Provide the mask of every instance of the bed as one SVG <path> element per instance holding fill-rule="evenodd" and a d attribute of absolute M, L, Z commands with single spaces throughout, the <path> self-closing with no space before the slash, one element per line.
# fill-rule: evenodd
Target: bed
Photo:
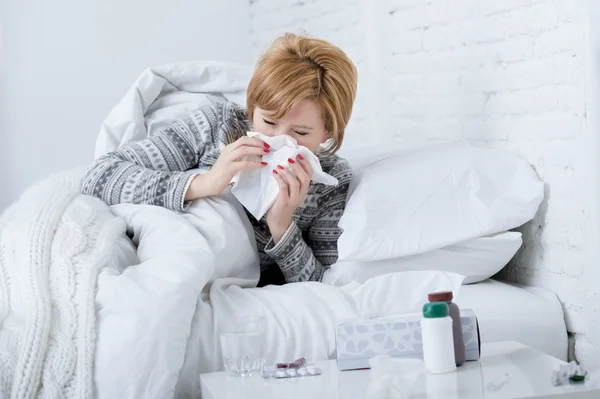
<path fill-rule="evenodd" d="M 18 254 L 19 267 L 0 268 L 14 277 L 35 275 L 34 284 L 29 280 L 0 279 L 16 283 L 36 300 L 14 309 L 0 306 L 1 321 L 0 350 L 22 338 L 21 348 L 29 348 L 38 355 L 35 370 L 27 362 L 17 363 L 19 351 L 8 352 L 9 378 L 34 391 L 39 386 L 27 379 L 52 376 L 68 389 L 76 384 L 83 397 L 122 398 L 198 397 L 200 373 L 223 369 L 217 330 L 221 323 L 235 316 L 262 315 L 268 320 L 265 337 L 268 361 L 283 361 L 303 357 L 314 361 L 335 358 L 335 324 L 341 320 L 374 318 L 419 311 L 427 292 L 453 290 L 460 306 L 473 309 L 478 316 L 482 342 L 516 340 L 564 360 L 567 350 L 566 328 L 560 304 L 552 292 L 488 280 L 462 286 L 465 277 L 454 272 L 429 269 L 393 272 L 338 286 L 312 282 L 255 288 L 259 275 L 258 256 L 252 228 L 240 204 L 229 194 L 194 202 L 184 214 L 153 206 L 124 204 L 109 207 L 97 199 L 79 194 L 80 168 L 59 177 L 51 177 L 29 189 L 18 203 L 7 212 L 1 239 L 5 254 Z M 249 70 L 222 65 L 182 63 L 146 71 L 106 119 L 97 141 L 96 156 L 146 137 L 199 106 L 225 98 L 241 102 Z M 459 220 L 463 238 L 486 241 L 476 245 L 467 240 L 460 248 L 446 247 L 455 254 L 478 253 L 469 262 L 476 269 L 491 257 L 499 268 L 507 262 L 488 251 L 490 225 L 500 235 L 530 219 L 537 206 L 537 180 L 524 175 L 531 196 L 523 200 L 522 184 L 507 181 L 520 198 L 501 197 L 500 205 L 529 205 L 509 207 L 513 218 L 502 217 L 508 208 L 493 208 L 483 201 L 477 215 Z M 430 230 L 417 230 L 425 224 L 415 219 L 416 227 L 392 222 L 389 226 L 410 228 L 408 232 L 392 231 L 415 240 L 397 240 L 388 248 L 394 251 L 386 259 L 420 256 L 423 248 L 442 248 L 459 223 L 434 217 L 428 218 Z M 467 196 L 448 201 L 446 194 L 455 188 L 456 179 L 445 179 L 445 195 L 427 196 L 438 201 L 428 204 L 444 214 L 461 217 L 467 215 L 442 208 L 484 193 L 486 199 L 499 199 L 499 194 L 481 188 L 460 191 Z M 66 311 L 60 323 L 47 316 L 36 327 L 36 335 L 26 334 L 36 314 L 48 316 L 55 305 Z M 483 182 L 475 173 L 484 169 L 468 164 L 462 183 Z M 436 183 L 430 174 L 426 180 L 409 170 L 405 177 L 418 184 L 423 180 Z M 403 209 L 416 209 L 432 216 L 419 202 L 412 201 Z M 382 229 L 353 229 L 358 232 L 366 231 L 388 236 Z M 345 246 L 350 256 L 360 238 Z M 516 246 L 501 249 L 508 260 Z M 56 374 L 54 359 L 60 359 L 61 375 Z M 434 174 L 448 169 L 434 165 L 430 170 Z M 41 372 L 23 377 L 20 369 Z M 401 185 L 413 201 L 415 191 Z M 59 266 L 70 273 L 48 272 Z M 19 299 L 19 291 L 2 289 Z M 28 253 L 37 255 L 35 263 L 27 260 Z M 351 197 L 363 207 L 356 190 Z M 367 189 L 365 201 L 374 197 L 373 192 Z M 427 264 L 432 258 L 422 258 L 418 264 Z M 453 260 L 464 265 L 465 257 Z M 464 209 L 472 209 L 466 201 Z M 415 268 L 414 257 L 409 266 Z"/>
<path fill-rule="evenodd" d="M 126 397 L 165 397 L 175 392 L 177 397 L 196 397 L 199 393 L 198 374 L 222 369 L 218 339 L 218 325 L 234 317 L 253 315 L 265 316 L 267 320 L 265 340 L 268 344 L 266 357 L 270 361 L 288 361 L 300 357 L 316 360 L 335 359 L 335 324 L 341 320 L 374 318 L 418 311 L 428 291 L 453 290 L 460 307 L 473 309 L 478 318 L 482 343 L 515 340 L 564 360 L 567 356 L 567 340 L 565 323 L 560 303 L 554 294 L 548 290 L 514 285 L 490 279 L 474 284 L 462 285 L 463 277 L 452 273 L 435 271 L 401 272 L 375 277 L 361 284 L 351 283 L 341 287 L 320 283 L 301 283 L 259 288 L 241 288 L 249 282 L 240 276 L 213 280 L 208 290 L 203 284 L 187 285 L 181 281 L 202 282 L 204 272 L 195 257 L 183 256 L 185 249 L 195 245 L 196 236 L 183 219 L 174 217 L 162 209 L 147 208 L 151 215 L 135 214 L 145 224 L 139 225 L 135 218 L 128 221 L 135 237 L 144 237 L 145 244 L 136 251 L 128 237 L 123 236 L 114 248 L 113 263 L 101 271 L 98 280 L 97 309 L 98 335 L 94 373 L 96 398 Z M 118 214 L 126 215 L 122 205 L 112 209 Z"/>
<path fill-rule="evenodd" d="M 432 271 L 393 273 L 338 287 L 315 283 L 292 284 L 282 287 L 252 288 L 258 271 L 247 237 L 253 235 L 231 236 L 231 230 L 243 230 L 243 223 L 218 232 L 206 228 L 206 220 L 235 220 L 225 205 L 236 208 L 235 201 L 226 201 L 205 209 L 190 209 L 183 222 L 154 209 L 139 211 L 113 207 L 112 211 L 126 220 L 135 237 L 145 237 L 145 246 L 136 254 L 125 240 L 121 242 L 120 259 L 112 271 L 101 273 L 97 298 L 99 339 L 97 345 L 95 380 L 99 398 L 126 397 L 163 397 L 175 392 L 177 398 L 198 395 L 198 373 L 222 369 L 217 333 L 219 324 L 228 318 L 252 314 L 265 316 L 269 320 L 266 337 L 269 343 L 267 357 L 273 360 L 291 360 L 302 356 L 316 360 L 335 357 L 334 328 L 337 321 L 352 318 L 371 318 L 418 310 L 423 297 L 432 290 L 449 289 L 457 293 L 459 305 L 472 308 L 478 314 L 483 342 L 514 339 L 564 359 L 566 355 L 566 330 L 560 306 L 554 295 L 546 291 L 518 287 L 491 280 L 461 287 L 463 279 L 451 273 Z M 518 246 L 510 245 L 502 257 L 487 248 L 487 241 L 499 241 L 489 233 L 514 236 L 508 230 L 530 220 L 543 196 L 543 185 L 525 162 L 491 151 L 479 153 L 474 159 L 470 148 L 446 147 L 428 158 L 413 154 L 411 166 L 403 175 L 404 193 L 411 193 L 404 210 L 424 213 L 431 229 L 412 217 L 416 225 L 404 223 L 387 224 L 406 229 L 389 232 L 379 228 L 352 229 L 382 235 L 399 234 L 404 240 L 397 240 L 384 257 L 392 260 L 456 242 L 459 225 L 462 240 L 475 239 L 458 248 L 449 249 L 456 254 L 474 254 L 474 248 L 483 249 L 469 264 L 476 268 L 496 258 L 494 273 L 508 261 Z M 105 121 L 96 144 L 96 156 L 150 136 L 179 117 L 205 104 L 225 100 L 243 103 L 251 69 L 212 63 L 180 63 L 146 70 Z M 382 155 L 363 151 L 350 161 L 364 188 L 351 190 L 351 196 L 357 204 L 348 203 L 358 222 L 373 223 L 370 213 L 378 204 L 362 205 L 377 197 L 365 180 L 372 171 L 386 184 L 371 180 L 377 187 L 387 187 L 388 178 L 377 173 L 386 167 L 372 162 L 387 158 L 394 149 L 386 148 Z M 371 241 L 346 235 L 340 242 L 340 255 L 352 256 L 352 250 L 366 256 L 368 248 L 355 245 Z M 420 186 L 424 180 L 445 191 L 430 195 Z M 197 270 L 198 262 L 205 262 L 212 255 L 212 266 Z M 460 170 L 450 175 L 447 153 L 454 157 L 449 161 Z M 398 180 L 398 167 L 408 163 L 405 157 L 399 164 L 390 165 Z M 157 268 L 151 276 L 144 276 L 148 262 Z M 427 165 L 426 180 L 413 171 Z M 425 207 L 414 197 L 418 192 L 429 201 Z M 128 379 L 118 378 L 136 367 L 138 371 Z M 393 199 L 385 208 L 391 210 L 401 203 Z M 190 249 L 204 245 L 206 251 L 189 253 Z M 135 281 L 152 281 L 151 290 Z M 145 295 L 134 298 L 128 293 L 137 290 Z M 465 211 L 457 213 L 453 207 L 460 203 Z M 195 232 L 208 239 L 208 243 L 193 236 Z M 168 277 L 164 276 L 165 263 L 170 264 Z M 123 302 L 128 303 L 136 305 L 123 310 Z M 456 262 L 464 264 L 467 258 L 463 256 Z M 125 327 L 119 322 L 129 319 Z"/>

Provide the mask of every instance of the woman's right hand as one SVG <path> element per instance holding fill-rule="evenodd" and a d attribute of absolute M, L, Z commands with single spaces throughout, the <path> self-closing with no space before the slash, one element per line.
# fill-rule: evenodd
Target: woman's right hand
<path fill-rule="evenodd" d="M 248 156 L 261 156 L 270 152 L 268 144 L 259 139 L 243 136 L 223 149 L 218 159 L 210 170 L 206 173 L 195 177 L 189 187 L 185 196 L 185 201 L 221 194 L 230 183 L 234 175 L 241 170 L 262 168 L 268 164 L 258 161 L 245 160 L 244 158 Z"/>

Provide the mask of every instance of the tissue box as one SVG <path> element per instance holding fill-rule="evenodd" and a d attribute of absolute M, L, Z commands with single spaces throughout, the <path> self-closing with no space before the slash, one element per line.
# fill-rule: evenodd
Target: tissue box
<path fill-rule="evenodd" d="M 423 358 L 423 354 L 420 321 L 423 316 L 419 313 L 389 317 L 340 323 L 336 327 L 336 340 L 337 362 L 338 370 L 348 370 L 369 368 L 369 359 L 377 355 L 388 355 L 392 357 L 400 357 Z M 461 309 L 461 322 L 465 347 L 465 357 L 467 361 L 479 360 L 480 355 L 480 343 L 478 323 L 475 313 L 470 309 Z"/>

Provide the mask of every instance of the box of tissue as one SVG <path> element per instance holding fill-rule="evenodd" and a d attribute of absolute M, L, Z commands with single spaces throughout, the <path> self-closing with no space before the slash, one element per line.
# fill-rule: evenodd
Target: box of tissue
<path fill-rule="evenodd" d="M 383 318 L 355 321 L 342 322 L 336 326 L 336 340 L 337 362 L 338 370 L 352 370 L 369 368 L 369 359 L 377 355 L 387 355 L 393 357 L 402 357 L 419 358 L 423 357 L 420 321 L 423 315 L 416 313 Z M 480 341 L 478 323 L 475 313 L 470 309 L 461 309 L 461 322 L 465 347 L 465 357 L 467 361 L 479 360 L 480 355 Z"/>

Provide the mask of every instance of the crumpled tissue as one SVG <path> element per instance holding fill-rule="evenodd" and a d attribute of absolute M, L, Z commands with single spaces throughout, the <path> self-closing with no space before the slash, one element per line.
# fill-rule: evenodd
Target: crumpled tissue
<path fill-rule="evenodd" d="M 270 145 L 271 152 L 262 156 L 262 162 L 266 162 L 267 166 L 258 169 L 244 170 L 237 173 L 232 179 L 232 193 L 245 208 L 259 221 L 275 201 L 279 192 L 279 187 L 272 171 L 279 165 L 286 167 L 291 171 L 288 162 L 288 158 L 295 159 L 299 153 L 310 165 L 312 169 L 312 181 L 328 185 L 338 185 L 338 179 L 324 172 L 316 155 L 306 147 L 298 145 L 295 139 L 287 135 L 271 137 L 255 132 L 247 132 L 248 137 L 255 137 Z M 261 161 L 259 156 L 247 158 L 251 160 Z"/>
<path fill-rule="evenodd" d="M 417 381 L 421 376 L 426 375 L 426 371 L 423 360 L 411 358 L 392 358 L 386 355 L 374 356 L 369 362 L 371 367 L 371 380 L 368 389 L 367 398 L 384 399 L 406 399 L 410 397 L 416 385 Z"/>
<path fill-rule="evenodd" d="M 588 374 L 587 370 L 582 366 L 576 363 L 574 360 L 569 363 L 565 364 L 561 364 L 558 369 L 553 370 L 552 377 L 552 384 L 555 386 L 567 384 L 571 381 L 575 381 L 584 380 Z"/>

